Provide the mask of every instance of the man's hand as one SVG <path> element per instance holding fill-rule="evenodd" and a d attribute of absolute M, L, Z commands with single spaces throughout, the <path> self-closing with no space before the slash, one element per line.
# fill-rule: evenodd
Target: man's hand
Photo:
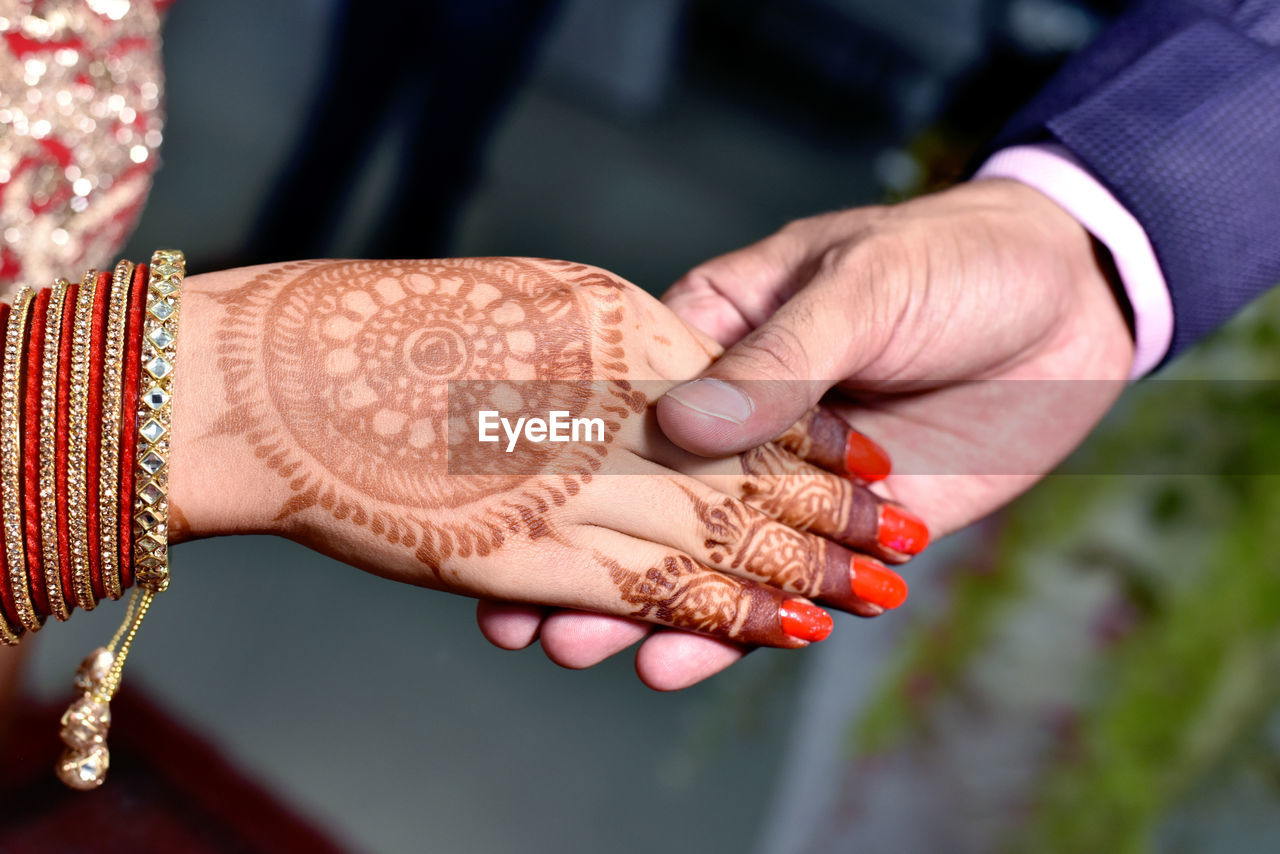
<path fill-rule="evenodd" d="M 678 315 L 731 349 L 698 380 L 672 390 L 658 405 L 658 420 L 669 438 L 695 453 L 718 456 L 754 446 L 781 433 L 837 383 L 848 399 L 831 407 L 888 450 L 897 472 L 881 484 L 885 493 L 921 515 L 937 536 L 955 531 L 1001 506 L 1052 469 L 1083 440 L 1123 389 L 1134 347 L 1123 312 L 1087 231 L 1039 191 L 1009 180 L 978 181 L 896 206 L 858 209 L 796 221 L 757 244 L 712 260 L 687 273 L 663 298 Z"/>
<path fill-rule="evenodd" d="M 922 516 L 936 536 L 953 531 L 1000 507 L 1052 469 L 1081 442 L 1118 396 L 1132 361 L 1134 342 L 1090 235 L 1060 207 L 1034 189 L 1006 180 L 989 179 L 895 206 L 858 209 L 796 221 L 761 242 L 712 260 L 687 273 L 663 298 L 677 314 L 730 349 L 698 379 L 673 389 L 658 405 L 658 421 L 671 440 L 698 454 L 719 457 L 759 445 L 781 434 L 836 385 L 846 394 L 832 408 L 888 451 L 896 470 L 876 488 Z M 698 682 L 742 657 L 742 648 L 679 632 L 663 632 L 647 639 L 637 655 L 637 672 L 653 688 L 678 688 Z M 553 659 L 572 666 L 587 666 L 643 637 L 645 629 L 606 617 L 559 611 L 541 625 L 543 645 Z M 484 606 L 480 625 L 500 646 L 532 641 L 538 617 L 525 614 L 524 631 L 514 630 L 520 615 Z"/>

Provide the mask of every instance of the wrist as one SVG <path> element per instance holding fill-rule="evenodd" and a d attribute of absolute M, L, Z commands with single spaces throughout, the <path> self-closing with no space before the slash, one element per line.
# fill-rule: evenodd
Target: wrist
<path fill-rule="evenodd" d="M 1167 354 L 1173 337 L 1173 308 L 1166 280 L 1143 225 L 1099 178 L 1065 147 L 1055 143 L 1014 146 L 996 153 L 979 170 L 975 178 L 1007 178 L 1035 188 L 1068 212 L 1094 237 L 1121 305 L 1126 310 L 1135 347 L 1128 378 L 1135 379 L 1149 373 Z"/>
<path fill-rule="evenodd" d="M 1014 179 L 995 178 L 981 181 L 1004 194 L 1027 221 L 1031 230 L 1026 237 L 1031 253 L 1042 253 L 1061 268 L 1061 274 L 1052 278 L 1063 283 L 1058 334 L 1046 338 L 1049 349 L 1070 351 L 1070 357 L 1061 360 L 1073 379 L 1126 379 L 1133 365 L 1135 345 L 1132 310 L 1110 252 L 1059 200 L 1038 188 Z"/>
<path fill-rule="evenodd" d="M 214 299 L 218 293 L 243 282 L 245 276 L 236 270 L 188 276 L 183 287 L 183 302 L 173 400 L 170 493 L 170 540 L 176 542 L 230 534 L 274 532 L 272 518 L 263 500 L 262 463 L 238 434 L 234 408 L 227 400 L 222 374 L 235 369 L 219 351 L 219 320 L 224 308 Z"/>

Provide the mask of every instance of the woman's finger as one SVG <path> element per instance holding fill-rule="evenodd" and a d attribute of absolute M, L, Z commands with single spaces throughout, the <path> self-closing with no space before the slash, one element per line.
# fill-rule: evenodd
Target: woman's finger
<path fill-rule="evenodd" d="M 481 576 L 471 577 L 474 570 L 464 563 L 443 566 L 440 572 L 450 580 L 447 588 L 488 598 L 589 611 L 674 627 L 748 644 L 793 648 L 826 638 L 832 626 L 830 614 L 803 598 L 759 583 L 718 572 L 700 564 L 687 554 L 592 524 L 569 524 L 526 548 L 524 556 L 516 549 L 495 565 L 487 565 Z"/>
<path fill-rule="evenodd" d="M 891 463 L 888 453 L 878 444 L 853 428 L 825 407 L 819 405 L 812 408 L 794 425 L 774 440 L 777 445 L 803 459 L 828 471 L 855 478 L 864 482 L 874 482 L 886 478 L 891 472 Z"/>
<path fill-rule="evenodd" d="M 928 531 L 922 520 L 904 509 L 887 501 L 866 488 L 825 472 L 772 443 L 738 455 L 743 474 L 736 481 L 744 501 L 783 523 L 828 537 L 853 548 L 866 551 L 895 562 L 902 562 L 924 549 L 928 543 Z"/>
<path fill-rule="evenodd" d="M 652 443 L 647 450 L 651 459 L 669 468 L 690 475 L 719 492 L 739 498 L 771 518 L 793 528 L 818 534 L 848 547 L 894 563 L 903 563 L 926 547 L 930 538 L 927 527 L 917 516 L 848 479 L 822 470 L 771 442 L 729 458 L 713 459 L 697 457 L 669 444 Z"/>
<path fill-rule="evenodd" d="M 678 549 L 707 567 L 761 582 L 863 616 L 875 616 L 904 602 L 908 588 L 902 578 L 879 562 L 822 537 L 786 526 L 742 501 L 719 492 L 693 478 L 675 474 L 651 462 L 641 476 L 627 483 L 626 493 L 635 502 L 655 510 L 642 516 L 613 502 L 595 502 L 592 506 L 592 522 L 640 538 Z"/>

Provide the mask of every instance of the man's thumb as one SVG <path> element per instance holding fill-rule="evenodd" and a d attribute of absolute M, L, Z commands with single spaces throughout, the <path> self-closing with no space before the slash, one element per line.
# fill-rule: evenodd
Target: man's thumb
<path fill-rule="evenodd" d="M 846 317 L 844 312 L 817 312 L 811 303 L 817 295 L 812 287 L 798 294 L 765 323 L 740 340 L 698 378 L 670 390 L 657 404 L 657 419 L 667 437 L 685 449 L 704 456 L 724 456 L 758 446 L 777 437 L 806 413 L 830 387 L 847 375 L 848 353 L 833 351 L 846 348 L 851 330 L 840 328 Z"/>

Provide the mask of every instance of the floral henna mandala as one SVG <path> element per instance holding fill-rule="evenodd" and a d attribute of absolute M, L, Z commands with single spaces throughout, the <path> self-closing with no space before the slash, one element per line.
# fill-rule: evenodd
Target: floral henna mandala
<path fill-rule="evenodd" d="M 469 475 L 466 445 L 450 456 L 451 414 L 496 405 L 487 395 L 501 395 L 503 408 L 526 412 L 597 407 L 613 425 L 644 407 L 626 382 L 627 366 L 620 327 L 626 314 L 625 285 L 593 268 L 563 262 L 507 258 L 428 261 L 330 261 L 290 264 L 269 270 L 242 287 L 215 296 L 224 307 L 219 359 L 229 409 L 216 430 L 244 437 L 267 466 L 287 482 L 292 494 L 276 515 L 281 522 L 314 507 L 409 548 L 438 575 L 448 557 L 491 553 L 512 536 L 553 536 L 549 511 L 576 495 L 606 454 L 608 438 L 560 449 L 553 475 L 523 470 Z M 564 392 L 607 378 L 608 398 Z"/>

